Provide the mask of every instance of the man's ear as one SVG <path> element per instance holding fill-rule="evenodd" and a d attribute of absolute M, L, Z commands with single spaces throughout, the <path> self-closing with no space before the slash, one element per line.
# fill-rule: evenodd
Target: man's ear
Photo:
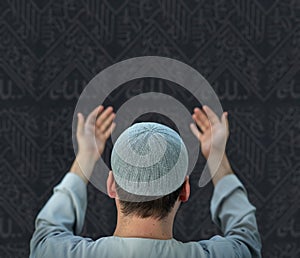
<path fill-rule="evenodd" d="M 189 178 L 190 177 L 186 176 L 182 189 L 179 196 L 179 200 L 182 202 L 184 202 L 188 201 L 190 194 L 190 187 Z"/>
<path fill-rule="evenodd" d="M 107 180 L 107 193 L 110 198 L 115 198 L 117 197 L 116 188 L 115 181 L 112 171 L 109 171 L 109 174 Z"/>

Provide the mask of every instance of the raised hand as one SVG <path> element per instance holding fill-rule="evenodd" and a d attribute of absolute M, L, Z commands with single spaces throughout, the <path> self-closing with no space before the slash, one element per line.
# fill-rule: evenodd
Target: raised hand
<path fill-rule="evenodd" d="M 101 105 L 93 110 L 87 117 L 86 121 L 81 113 L 78 113 L 77 135 L 78 147 L 79 148 L 78 155 L 82 155 L 94 161 L 97 161 L 104 150 L 107 139 L 110 137 L 112 131 L 115 127 L 113 120 L 115 118 L 115 114 L 112 107 L 105 108 Z"/>
<path fill-rule="evenodd" d="M 70 172 L 74 173 L 81 177 L 86 184 L 93 171 L 96 162 L 104 151 L 105 145 L 108 138 L 110 137 L 111 133 L 115 127 L 115 123 L 113 121 L 115 117 L 112 106 L 105 109 L 102 105 L 93 110 L 88 116 L 86 120 L 84 118 L 82 114 L 78 113 L 77 131 L 76 133 L 78 145 L 78 152 L 75 160 L 70 170 Z"/>
<path fill-rule="evenodd" d="M 190 127 L 193 133 L 197 138 L 200 142 L 201 147 L 201 151 L 204 157 L 207 159 L 209 155 L 212 145 L 217 150 L 220 145 L 221 140 L 225 137 L 227 139 L 229 135 L 228 124 L 228 113 L 226 112 L 222 113 L 221 121 L 218 117 L 208 106 L 203 106 L 203 109 L 195 108 L 192 117 L 200 129 L 199 131 L 196 125 L 192 123 Z"/>

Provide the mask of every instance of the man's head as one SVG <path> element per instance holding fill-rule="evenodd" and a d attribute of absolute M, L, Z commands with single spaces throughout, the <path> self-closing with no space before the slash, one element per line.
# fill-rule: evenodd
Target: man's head
<path fill-rule="evenodd" d="M 110 197 L 117 199 L 117 207 L 120 207 L 122 214 L 126 216 L 133 215 L 143 218 L 151 217 L 159 219 L 162 219 L 168 215 L 174 207 L 178 208 L 180 204 L 174 205 L 187 200 L 189 196 L 189 184 L 186 176 L 188 167 L 188 156 L 186 148 L 180 136 L 175 131 L 168 127 L 158 123 L 148 122 L 144 122 L 135 124 L 124 131 L 119 137 L 114 145 L 111 158 L 112 171 L 109 176 L 107 182 L 107 190 Z"/>

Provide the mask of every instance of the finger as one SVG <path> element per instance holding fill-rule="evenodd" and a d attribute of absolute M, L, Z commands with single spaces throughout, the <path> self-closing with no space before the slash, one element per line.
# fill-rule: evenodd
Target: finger
<path fill-rule="evenodd" d="M 218 117 L 214 112 L 214 111 L 207 106 L 205 106 L 207 105 L 203 106 L 203 109 L 207 115 L 208 118 L 212 125 L 213 125 L 220 122 L 219 118 Z"/>
<path fill-rule="evenodd" d="M 97 118 L 96 124 L 97 126 L 101 126 L 102 124 L 109 115 L 113 112 L 113 108 L 110 106 L 111 107 L 107 107 Z"/>
<path fill-rule="evenodd" d="M 77 124 L 77 135 L 82 135 L 84 130 L 84 116 L 80 113 L 78 113 L 77 116 L 78 119 Z"/>
<path fill-rule="evenodd" d="M 102 112 L 104 108 L 101 104 L 100 106 L 97 106 L 88 116 L 86 122 L 89 124 L 94 124 L 96 120 L 98 114 Z"/>
<path fill-rule="evenodd" d="M 104 135 L 105 139 L 108 139 L 109 138 L 111 134 L 114 130 L 116 126 L 116 123 L 113 122 L 110 126 L 105 132 Z"/>
<path fill-rule="evenodd" d="M 227 124 L 228 122 L 228 112 L 223 112 L 221 119 L 222 124 Z"/>
<path fill-rule="evenodd" d="M 206 115 L 203 111 L 198 108 L 195 108 L 194 111 L 193 119 L 195 120 L 197 124 L 200 128 L 202 131 L 203 132 L 207 130 L 210 126 L 210 124 L 208 119 Z"/>
<path fill-rule="evenodd" d="M 115 117 L 115 113 L 111 113 L 102 123 L 99 128 L 99 131 L 102 132 L 106 131 L 107 128 L 110 127 L 110 126 L 112 123 Z"/>
<path fill-rule="evenodd" d="M 194 123 L 191 123 L 190 126 L 190 128 L 192 132 L 196 137 L 197 139 L 201 141 L 202 136 L 200 131 L 199 131 Z"/>
<path fill-rule="evenodd" d="M 227 134 L 229 134 L 229 127 L 228 116 L 228 112 L 224 112 L 222 115 L 221 119 L 222 125 L 223 123 L 226 127 Z"/>
<path fill-rule="evenodd" d="M 205 131 L 205 127 L 201 120 L 200 120 L 196 114 L 193 114 L 192 117 L 193 121 L 194 120 L 198 127 L 197 130 L 199 127 L 200 131 L 198 132 L 203 133 Z"/>

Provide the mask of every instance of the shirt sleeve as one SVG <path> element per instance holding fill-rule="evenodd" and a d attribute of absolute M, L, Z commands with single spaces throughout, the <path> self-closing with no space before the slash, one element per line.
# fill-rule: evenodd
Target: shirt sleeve
<path fill-rule="evenodd" d="M 220 228 L 224 236 L 215 236 L 209 240 L 199 241 L 200 244 L 209 257 L 261 257 L 261 241 L 257 226 L 255 215 L 256 208 L 249 202 L 245 188 L 236 176 L 232 174 L 233 175 L 227 175 L 218 182 L 215 188 L 211 202 L 211 213 L 213 222 Z"/>
<path fill-rule="evenodd" d="M 78 234 L 82 231 L 87 204 L 87 189 L 86 185 L 80 177 L 73 173 L 67 173 L 59 185 L 54 188 L 54 193 L 40 212 L 37 217 L 35 223 L 35 231 L 30 242 L 30 258 L 41 257 L 59 257 L 72 257 L 78 252 L 79 258 L 81 249 L 78 244 L 80 241 L 80 246 L 85 246 L 92 242 L 93 239 L 76 236 L 73 234 Z"/>

